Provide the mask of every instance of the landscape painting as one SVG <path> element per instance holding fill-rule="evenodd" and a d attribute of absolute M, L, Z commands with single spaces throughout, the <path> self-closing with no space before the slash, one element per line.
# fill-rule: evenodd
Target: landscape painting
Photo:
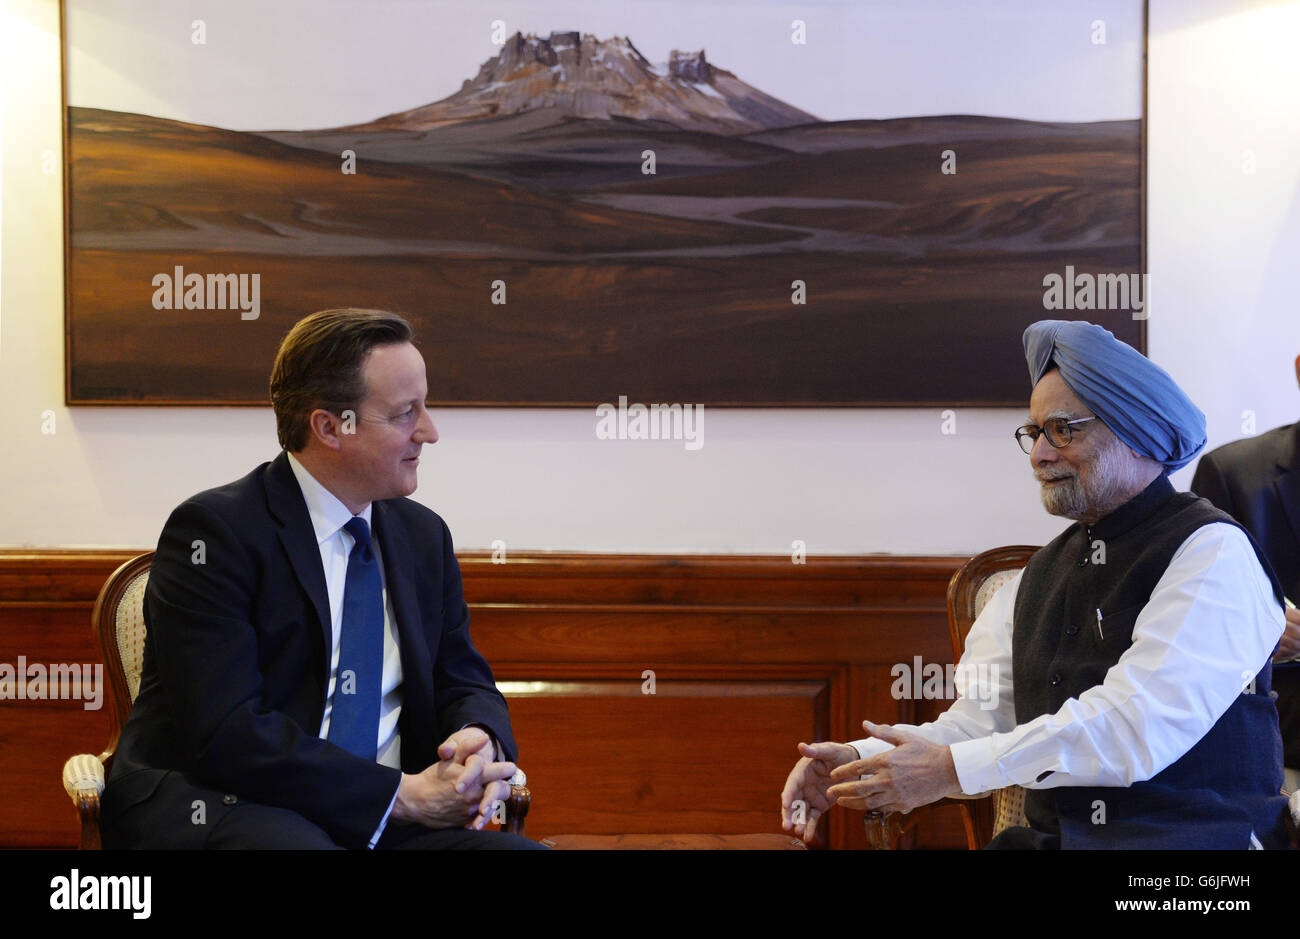
<path fill-rule="evenodd" d="M 114 3 L 111 17 L 89 0 L 66 0 L 67 399 L 72 404 L 265 404 L 274 350 L 292 322 L 317 309 L 342 306 L 394 309 L 411 319 L 428 363 L 431 401 L 440 405 L 585 406 L 628 400 L 738 406 L 1022 405 L 1029 390 L 1019 334 L 1038 318 L 1092 319 L 1143 349 L 1145 282 L 1121 298 L 1101 287 L 1142 273 L 1142 4 L 1120 2 L 1051 5 L 1034 19 L 1020 3 L 922 4 L 932 21 L 893 3 L 804 4 L 818 16 L 794 20 L 785 5 L 628 3 L 623 21 L 594 4 L 504 5 L 519 14 L 489 20 L 478 3 L 182 3 L 161 21 L 154 4 Z M 1061 44 L 1055 58 L 1095 64 L 1098 76 L 1041 87 L 1055 50 L 1027 51 L 1024 74 L 1003 60 L 989 77 L 988 50 L 969 42 L 968 61 L 951 63 L 962 17 L 983 6 L 995 24 L 1029 22 L 1042 42 Z M 1032 50 L 1028 36 L 997 39 Z"/>

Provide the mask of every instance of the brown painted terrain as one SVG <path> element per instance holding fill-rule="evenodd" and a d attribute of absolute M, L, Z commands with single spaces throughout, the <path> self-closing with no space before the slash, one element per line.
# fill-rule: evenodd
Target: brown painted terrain
<path fill-rule="evenodd" d="M 536 112 L 427 130 L 242 133 L 114 112 L 69 108 L 71 393 L 73 401 L 262 403 L 275 346 L 292 321 L 313 310 L 338 305 L 380 306 L 412 316 L 430 364 L 430 396 L 442 403 L 592 404 L 616 399 L 747 404 L 1022 404 L 1029 389 L 1018 338 L 1025 325 L 1046 316 L 1092 318 L 1136 344 L 1139 324 L 1126 312 L 1044 312 L 1042 278 L 1050 272 L 1139 270 L 1139 123 L 1052 124 L 963 116 L 809 124 L 728 136 L 627 119 L 589 120 Z M 154 310 L 152 278 L 178 265 L 187 272 L 261 274 L 261 317 L 243 322 L 238 310 Z M 957 174 L 940 174 L 941 150 L 957 151 Z M 356 151 L 356 175 L 339 172 L 344 148 Z M 790 303 L 794 280 L 806 282 L 807 304 Z M 640 172 L 645 149 L 656 151 L 656 175 Z M 490 302 L 496 280 L 506 282 L 507 304 Z"/>

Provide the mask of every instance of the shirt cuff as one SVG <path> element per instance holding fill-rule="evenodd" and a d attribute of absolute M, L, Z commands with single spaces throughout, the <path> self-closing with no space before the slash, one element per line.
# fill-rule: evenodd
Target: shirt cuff
<path fill-rule="evenodd" d="M 992 737 L 983 737 L 954 743 L 949 746 L 962 793 L 969 795 L 976 795 L 1004 787 L 1010 784 L 1005 778 L 999 764 L 998 755 Z"/>
<path fill-rule="evenodd" d="M 383 833 L 386 827 L 387 822 L 395 805 L 397 794 L 397 790 L 395 790 L 389 806 L 373 835 L 367 847 L 370 851 L 375 848 Z M 400 790 L 400 777 L 398 787 Z"/>

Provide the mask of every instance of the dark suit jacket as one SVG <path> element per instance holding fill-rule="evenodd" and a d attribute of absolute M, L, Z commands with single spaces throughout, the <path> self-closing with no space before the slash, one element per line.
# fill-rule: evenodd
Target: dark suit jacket
<path fill-rule="evenodd" d="M 1205 497 L 1238 520 L 1260 544 L 1288 597 L 1300 604 L 1300 422 L 1271 430 L 1259 435 L 1226 444 L 1204 455 L 1199 461 L 1191 486 L 1192 492 Z M 1285 766 L 1300 766 L 1300 665 L 1275 666 L 1273 677 L 1285 750 Z"/>
<path fill-rule="evenodd" d="M 318 826 L 344 847 L 365 847 L 388 809 L 400 779 L 400 771 L 355 756 L 318 736 L 328 684 L 332 626 L 320 553 L 305 502 L 284 452 L 237 482 L 193 496 L 173 512 L 162 533 L 145 594 L 146 641 L 140 691 L 118 746 L 104 798 L 103 821 L 106 833 L 120 818 L 127 843 L 153 826 L 181 826 L 167 844 L 203 843 L 202 826 L 193 825 L 190 793 L 159 782 L 177 772 L 198 791 L 218 790 L 245 801 L 291 809 Z M 468 613 L 449 530 L 438 515 L 408 498 L 374 502 L 371 524 L 381 552 L 398 632 L 403 675 L 403 702 L 399 723 L 402 771 L 416 773 L 437 761 L 436 746 L 466 723 L 482 724 L 497 737 L 509 761 L 516 757 L 506 702 L 496 689 L 489 666 L 471 643 Z"/>
<path fill-rule="evenodd" d="M 1199 462 L 1190 488 L 1231 515 L 1249 530 L 1264 550 L 1288 597 L 1300 603 L 1300 427 L 1299 423 L 1274 429 L 1259 435 L 1224 445 L 1204 455 Z"/>

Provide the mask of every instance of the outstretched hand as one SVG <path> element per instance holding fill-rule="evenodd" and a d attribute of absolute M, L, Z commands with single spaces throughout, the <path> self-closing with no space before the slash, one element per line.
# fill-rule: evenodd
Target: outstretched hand
<path fill-rule="evenodd" d="M 832 781 L 831 773 L 836 767 L 847 763 L 857 757 L 857 751 L 849 745 L 835 742 L 821 742 L 812 744 L 799 743 L 798 749 L 802 756 L 796 763 L 788 777 L 782 793 L 782 826 L 784 830 L 791 830 L 809 844 L 815 836 L 818 819 L 836 801 L 826 793 Z"/>
<path fill-rule="evenodd" d="M 914 733 L 864 721 L 863 725 L 868 735 L 894 745 L 892 749 L 868 758 L 844 763 L 831 770 L 830 777 L 834 783 L 827 791 L 827 797 L 850 808 L 906 813 L 916 808 L 962 791 L 949 747 L 934 743 Z"/>

